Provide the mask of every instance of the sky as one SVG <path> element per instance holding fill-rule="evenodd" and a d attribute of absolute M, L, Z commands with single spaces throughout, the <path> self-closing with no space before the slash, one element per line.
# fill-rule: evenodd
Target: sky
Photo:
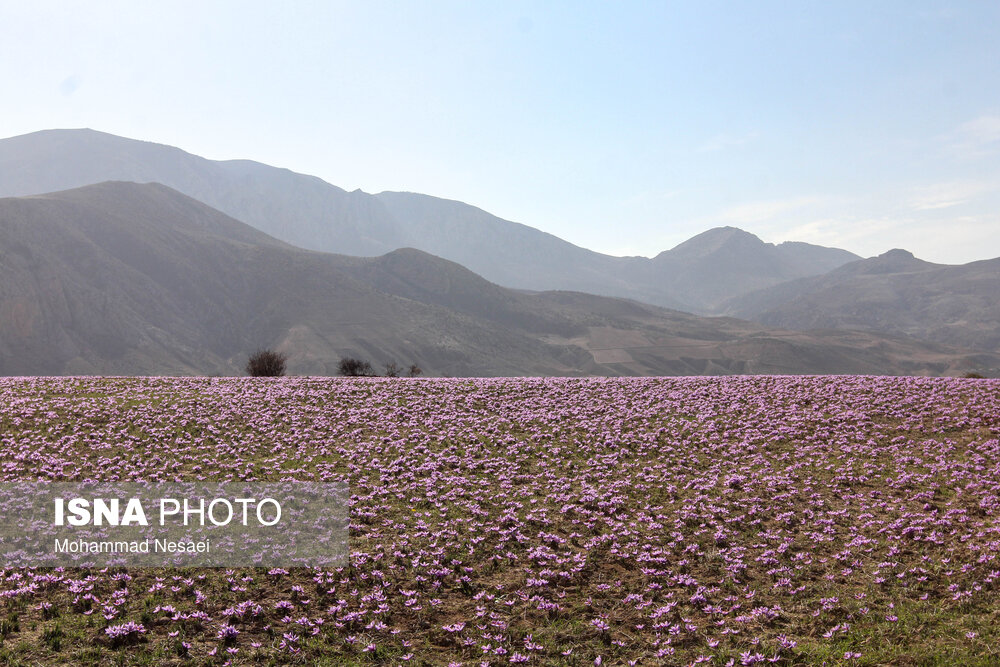
<path fill-rule="evenodd" d="M 651 256 L 713 226 L 735 225 L 771 242 L 794 240 L 841 247 L 868 257 L 901 246 L 930 261 L 956 264 L 1000 255 L 1000 3 L 903 1 L 677 2 L 430 1 L 286 2 L 0 0 L 0 138 L 46 129 L 83 127 L 171 145 L 211 159 L 245 158 L 318 176 L 346 190 L 418 192 L 463 201 L 606 254 Z"/>

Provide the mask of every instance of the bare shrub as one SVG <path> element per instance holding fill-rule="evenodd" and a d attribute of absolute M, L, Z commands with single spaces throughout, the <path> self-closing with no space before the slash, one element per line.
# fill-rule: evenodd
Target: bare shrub
<path fill-rule="evenodd" d="M 287 356 L 283 354 L 270 349 L 260 349 L 249 356 L 245 369 L 248 374 L 253 377 L 279 377 L 285 375 L 286 369 Z"/>
<path fill-rule="evenodd" d="M 346 357 L 341 359 L 338 365 L 338 371 L 341 376 L 352 377 L 370 377 L 375 375 L 374 370 L 369 362 L 354 358 Z"/>

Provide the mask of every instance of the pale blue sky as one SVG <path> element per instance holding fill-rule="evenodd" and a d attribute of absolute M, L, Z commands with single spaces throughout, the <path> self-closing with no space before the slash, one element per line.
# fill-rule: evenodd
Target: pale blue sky
<path fill-rule="evenodd" d="M 0 0 L 0 137 L 57 127 L 84 127 L 169 144 L 214 159 L 247 158 L 315 175 L 348 190 L 407 190 L 458 199 L 604 253 L 653 255 L 711 226 L 734 224 L 768 241 L 799 240 L 843 247 L 866 256 L 903 246 L 928 260 L 955 263 L 1000 256 L 1000 4 L 993 2 L 395 2 L 29 2 Z"/>

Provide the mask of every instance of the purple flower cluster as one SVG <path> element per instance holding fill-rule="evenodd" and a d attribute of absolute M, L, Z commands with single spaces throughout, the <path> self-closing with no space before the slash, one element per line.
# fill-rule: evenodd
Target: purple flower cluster
<path fill-rule="evenodd" d="M 891 662 L 904 653 L 873 654 L 873 646 L 899 643 L 902 652 L 914 625 L 947 616 L 955 626 L 939 634 L 976 657 L 998 637 L 975 620 L 1000 605 L 1000 383 L 949 378 L 823 377 L 406 380 L 293 378 L 270 382 L 242 379 L 14 378 L 0 380 L 0 480 L 305 480 L 350 484 L 350 563 L 333 570 L 0 571 L 0 600 L 31 600 L 31 613 L 91 615 L 116 623 L 155 608 L 147 627 L 131 621 L 103 629 L 108 638 L 138 637 L 177 644 L 184 655 L 242 660 L 329 659 L 498 665 L 577 661 L 581 664 L 786 664 L 838 659 L 853 664 Z"/>
<path fill-rule="evenodd" d="M 112 641 L 118 641 L 134 639 L 146 634 L 147 630 L 143 625 L 132 621 L 124 623 L 110 626 L 105 629 L 105 633 Z"/>

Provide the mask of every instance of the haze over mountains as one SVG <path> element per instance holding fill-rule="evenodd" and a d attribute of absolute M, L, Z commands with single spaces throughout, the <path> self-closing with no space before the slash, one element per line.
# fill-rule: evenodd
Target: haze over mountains
<path fill-rule="evenodd" d="M 733 227 L 711 229 L 652 258 L 606 256 L 458 202 L 418 194 L 346 192 L 319 179 L 249 161 L 212 162 L 170 147 L 84 130 L 60 130 L 0 140 L 0 226 L 0 374 L 235 374 L 256 347 L 272 345 L 288 353 L 293 374 L 333 374 L 342 355 L 422 366 L 430 375 L 615 375 L 761 373 L 996 374 L 1000 363 L 1000 259 L 955 266 L 934 265 L 899 249 L 865 261 L 843 250 L 798 243 L 770 244 Z M 756 322 L 694 314 L 727 314 Z"/>
<path fill-rule="evenodd" d="M 113 182 L 45 195 L 0 199 L 0 374 L 173 374 L 238 373 L 248 353 L 262 344 L 288 351 L 292 373 L 332 374 L 341 355 L 354 354 L 376 361 L 416 362 L 432 374 L 468 375 L 529 374 L 678 374 L 764 372 L 857 372 L 942 374 L 999 361 L 995 356 L 974 354 L 899 337 L 846 332 L 804 333 L 778 331 L 732 319 L 699 317 L 624 300 L 567 292 L 526 293 L 496 286 L 458 265 L 417 250 L 401 249 L 377 258 L 348 257 L 294 248 L 163 185 Z"/>
<path fill-rule="evenodd" d="M 824 275 L 796 280 L 733 299 L 726 304 L 729 314 L 769 325 L 798 329 L 848 329 L 882 331 L 908 335 L 927 340 L 979 350 L 999 351 L 1000 345 L 1000 258 L 955 266 L 935 264 L 918 259 L 905 250 L 895 249 L 877 257 L 847 264 Z"/>
<path fill-rule="evenodd" d="M 275 237 L 302 248 L 351 255 L 372 256 L 409 246 L 456 262 L 491 281 L 507 287 L 536 290 L 571 290 L 627 298 L 701 314 L 718 313 L 723 300 L 796 278 L 824 273 L 859 257 L 846 251 L 800 243 L 767 244 L 750 234 L 734 228 L 713 229 L 654 257 L 615 257 L 587 250 L 525 225 L 503 220 L 467 204 L 414 193 L 387 192 L 372 195 L 359 191 L 347 192 L 320 179 L 246 160 L 210 161 L 176 148 L 85 130 L 51 130 L 0 140 L 0 196 L 19 196 L 58 191 L 106 181 L 160 182 Z"/>

